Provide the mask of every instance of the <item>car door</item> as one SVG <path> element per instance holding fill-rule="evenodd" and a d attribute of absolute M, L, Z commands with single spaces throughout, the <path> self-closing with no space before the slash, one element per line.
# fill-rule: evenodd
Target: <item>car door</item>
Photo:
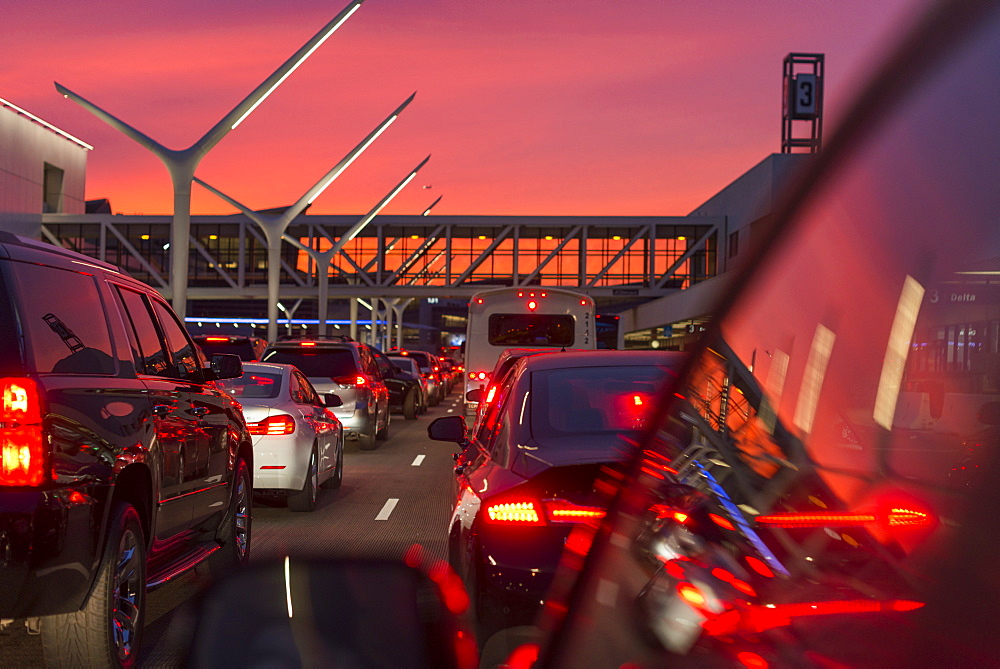
<path fill-rule="evenodd" d="M 330 447 L 329 440 L 329 432 L 325 410 L 317 394 L 308 380 L 299 370 L 293 370 L 290 375 L 289 384 L 289 394 L 297 409 L 299 415 L 314 436 L 317 446 L 317 465 L 320 480 L 324 478 L 325 472 L 333 466 L 335 455 Z"/>
<path fill-rule="evenodd" d="M 178 390 L 173 365 L 153 316 L 152 306 L 145 294 L 124 286 L 116 286 L 126 320 L 126 327 L 138 374 L 144 385 L 149 398 L 156 436 L 150 449 L 153 456 L 153 482 L 157 511 L 154 540 L 162 542 L 189 527 L 191 520 L 191 501 L 189 496 L 197 466 L 196 454 L 192 452 L 191 433 L 195 426 L 194 416 L 190 413 L 187 398 Z"/>
<path fill-rule="evenodd" d="M 197 526 L 215 514 L 223 512 L 229 500 L 229 482 L 231 467 L 228 430 L 231 420 L 232 404 L 230 399 L 211 382 L 205 382 L 197 349 L 171 309 L 158 299 L 153 299 L 152 304 L 165 339 L 172 367 L 176 372 L 175 389 L 190 421 L 189 449 L 194 461 L 188 492 L 191 496 L 192 522 Z"/>

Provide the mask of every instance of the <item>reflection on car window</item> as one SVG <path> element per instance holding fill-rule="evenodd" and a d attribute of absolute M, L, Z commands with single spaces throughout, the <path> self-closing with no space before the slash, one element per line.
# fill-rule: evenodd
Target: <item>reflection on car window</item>
<path fill-rule="evenodd" d="M 35 368 L 41 373 L 84 374 L 114 374 L 115 366 L 110 334 L 101 299 L 94 279 L 61 269 L 25 263 L 13 262 L 12 267 L 23 297 L 20 307 L 23 326 L 27 329 Z M 73 291 L 66 291 L 71 279 Z"/>
<path fill-rule="evenodd" d="M 134 337 L 134 345 L 138 346 L 138 350 L 134 352 L 137 372 L 157 376 L 166 376 L 171 374 L 169 361 L 151 314 L 145 297 L 134 291 L 121 287 L 117 287 L 125 308 L 126 315 Z"/>
<path fill-rule="evenodd" d="M 188 339 L 185 331 L 178 322 L 172 311 L 159 301 L 154 300 L 153 303 L 155 311 L 168 342 L 172 363 L 182 378 L 187 378 L 198 372 L 198 361 L 193 344 Z"/>
<path fill-rule="evenodd" d="M 307 351 L 303 350 L 275 349 L 265 354 L 263 362 L 290 364 L 300 369 L 307 377 L 316 378 L 336 378 L 358 373 L 358 367 L 351 349 L 339 349 L 335 348 L 323 349 L 315 348 Z"/>

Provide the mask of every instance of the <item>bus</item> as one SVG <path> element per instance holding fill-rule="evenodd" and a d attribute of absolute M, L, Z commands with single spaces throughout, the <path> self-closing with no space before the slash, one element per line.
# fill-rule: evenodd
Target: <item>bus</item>
<path fill-rule="evenodd" d="M 501 352 L 507 349 L 597 349 L 597 342 L 595 328 L 595 302 L 587 295 L 560 289 L 533 287 L 529 288 L 501 288 L 475 293 L 470 300 L 465 349 L 464 394 L 467 412 L 475 412 L 477 402 L 468 401 L 467 395 L 472 389 L 485 388 Z"/>

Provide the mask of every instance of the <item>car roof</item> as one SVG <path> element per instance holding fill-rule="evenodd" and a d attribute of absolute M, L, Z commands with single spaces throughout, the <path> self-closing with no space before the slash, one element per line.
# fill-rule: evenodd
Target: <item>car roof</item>
<path fill-rule="evenodd" d="M 686 358 L 686 353 L 675 351 L 642 350 L 638 351 L 612 350 L 593 350 L 591 351 L 569 351 L 546 355 L 526 355 L 521 357 L 519 361 L 532 371 L 566 368 L 604 366 L 661 366 L 678 368 Z"/>
<path fill-rule="evenodd" d="M 278 363 L 245 362 L 242 365 L 244 371 L 259 372 L 288 373 L 297 368 L 293 365 Z"/>

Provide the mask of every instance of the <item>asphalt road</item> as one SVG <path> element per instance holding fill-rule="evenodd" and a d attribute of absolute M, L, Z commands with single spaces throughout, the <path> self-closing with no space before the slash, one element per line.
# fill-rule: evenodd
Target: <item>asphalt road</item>
<path fill-rule="evenodd" d="M 452 448 L 446 443 L 428 440 L 425 427 L 436 417 L 463 412 L 457 391 L 415 421 L 405 421 L 400 413 L 392 416 L 389 439 L 373 451 L 360 451 L 352 441 L 345 448 L 344 480 L 340 489 L 320 492 L 318 508 L 313 513 L 292 513 L 281 503 L 258 502 L 254 504 L 251 547 L 251 563 L 283 560 L 285 556 L 308 559 L 353 558 L 400 558 L 414 544 L 421 545 L 426 560 L 446 558 L 446 531 L 451 506 Z M 190 637 L 196 618 L 196 595 L 208 582 L 198 568 L 148 594 L 145 632 L 139 665 L 144 668 L 183 668 Z M 42 663 L 40 638 L 28 634 L 22 626 L 15 626 L 0 634 L 0 668 L 37 667 Z"/>

